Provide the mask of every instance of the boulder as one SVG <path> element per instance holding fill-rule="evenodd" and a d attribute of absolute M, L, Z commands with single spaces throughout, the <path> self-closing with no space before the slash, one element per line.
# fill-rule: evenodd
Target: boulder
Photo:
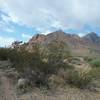
<path fill-rule="evenodd" d="M 28 85 L 28 80 L 23 78 L 20 78 L 18 81 L 17 86 L 18 88 L 22 88 Z"/>

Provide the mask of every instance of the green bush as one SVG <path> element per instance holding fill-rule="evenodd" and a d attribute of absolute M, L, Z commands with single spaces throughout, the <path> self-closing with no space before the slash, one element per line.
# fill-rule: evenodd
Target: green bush
<path fill-rule="evenodd" d="M 95 60 L 90 61 L 90 65 L 93 67 L 100 67 L 100 60 L 99 59 L 95 59 Z"/>

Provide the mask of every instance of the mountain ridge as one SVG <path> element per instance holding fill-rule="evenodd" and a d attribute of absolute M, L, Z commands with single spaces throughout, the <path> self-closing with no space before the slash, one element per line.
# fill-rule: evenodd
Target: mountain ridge
<path fill-rule="evenodd" d="M 63 32 L 62 30 L 57 30 L 59 31 L 52 32 L 46 35 L 40 34 L 38 34 L 32 37 L 28 42 L 28 48 L 30 48 L 33 44 L 37 43 L 44 44 L 44 45 L 49 43 L 55 40 L 60 41 L 62 41 L 66 43 L 66 45 L 67 43 L 69 47 L 71 52 L 72 52 L 72 54 L 80 55 L 84 55 L 84 56 L 88 54 L 89 54 L 90 56 L 92 51 L 93 55 L 98 55 L 98 53 L 95 51 L 99 51 L 100 51 L 100 41 L 100 37 L 94 32 L 89 33 L 86 35 L 82 37 L 81 37 L 76 34 L 72 34 Z M 100 52 L 99 52 L 99 56 L 100 54 Z"/>

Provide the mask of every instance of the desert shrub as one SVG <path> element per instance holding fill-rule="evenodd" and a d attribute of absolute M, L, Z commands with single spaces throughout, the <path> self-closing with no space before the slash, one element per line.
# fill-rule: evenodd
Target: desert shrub
<path fill-rule="evenodd" d="M 60 70 L 58 69 L 62 67 L 63 68 L 70 68 L 72 67 L 67 64 L 63 62 L 63 60 L 68 58 L 70 55 L 69 49 L 67 44 L 62 41 L 59 41 L 55 40 L 49 43 L 45 46 L 42 46 L 40 49 L 40 58 L 41 58 L 44 63 L 45 61 L 46 66 L 49 66 L 47 67 L 46 67 L 50 73 L 56 73 L 56 71 Z"/>
<path fill-rule="evenodd" d="M 15 68 L 20 72 L 25 72 L 23 71 L 27 70 L 28 66 L 31 70 L 36 68 L 36 66 L 37 66 L 41 63 L 38 61 L 40 61 L 37 54 L 33 53 L 34 52 L 29 52 L 23 49 L 19 50 L 15 49 L 11 49 L 10 53 L 9 51 L 9 56 L 8 56 L 10 60 L 14 65 Z"/>
<path fill-rule="evenodd" d="M 27 78 L 32 82 L 33 82 L 38 86 L 42 84 L 44 84 L 45 78 L 46 76 L 44 74 L 48 72 L 46 71 L 49 70 L 48 65 L 41 60 L 40 57 L 39 53 L 37 51 L 35 52 L 28 52 L 27 50 L 23 49 L 18 50 L 16 49 L 11 49 L 9 53 L 9 58 L 12 63 L 13 63 L 13 67 L 20 73 L 20 77 L 24 77 Z M 42 74 L 43 72 L 43 75 Z"/>
<path fill-rule="evenodd" d="M 13 63 L 13 67 L 15 67 L 17 71 L 18 69 L 19 72 L 23 70 L 23 63 L 24 65 L 23 58 L 21 52 L 20 52 L 15 49 L 11 49 L 8 56 L 10 61 Z"/>
<path fill-rule="evenodd" d="M 95 60 L 90 61 L 90 65 L 93 67 L 100 67 L 100 60 L 99 59 L 95 59 Z"/>
<path fill-rule="evenodd" d="M 66 74 L 65 77 L 66 83 L 72 86 L 74 86 L 80 88 L 86 88 L 87 84 L 88 86 L 89 84 L 92 80 L 92 78 L 89 72 L 87 73 L 80 73 L 77 71 L 73 70 L 69 70 L 64 74 Z"/>
<path fill-rule="evenodd" d="M 90 72 L 91 77 L 94 79 L 100 79 L 100 68 L 92 68 Z"/>
<path fill-rule="evenodd" d="M 0 60 L 7 60 L 8 58 L 9 49 L 7 48 L 0 48 Z"/>
<path fill-rule="evenodd" d="M 33 49 L 36 49 L 34 52 L 29 52 L 23 48 L 22 48 L 19 50 L 15 49 L 11 49 L 8 56 L 9 60 L 13 63 L 13 67 L 20 73 L 21 77 L 25 77 L 30 79 L 31 81 L 35 80 L 33 81 L 38 84 L 42 84 L 43 82 L 43 85 L 45 80 L 46 74 L 47 74 L 51 72 L 51 70 L 50 72 L 51 68 L 49 64 L 42 61 L 42 59 L 40 57 L 39 50 L 38 52 L 37 48 L 37 47 Z M 43 74 L 43 75 L 41 74 L 42 72 Z M 34 74 L 33 72 L 34 70 Z"/>
<path fill-rule="evenodd" d="M 54 65 L 58 66 L 57 65 L 61 64 L 63 60 L 69 57 L 70 55 L 69 49 L 67 44 L 62 41 L 56 41 L 58 40 L 54 41 L 53 41 L 47 45 L 48 51 L 49 51 L 48 56 L 48 60 L 50 64 Z"/>

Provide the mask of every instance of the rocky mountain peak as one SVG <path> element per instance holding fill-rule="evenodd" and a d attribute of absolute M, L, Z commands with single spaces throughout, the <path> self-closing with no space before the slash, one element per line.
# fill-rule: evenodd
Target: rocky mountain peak
<path fill-rule="evenodd" d="M 94 32 L 90 32 L 92 33 L 88 33 L 85 37 L 84 35 L 83 39 L 91 43 L 98 44 L 96 45 L 100 44 L 100 37 Z"/>
<path fill-rule="evenodd" d="M 94 38 L 98 38 L 99 36 L 94 32 L 90 32 L 92 33 L 88 33 L 85 37 Z"/>

